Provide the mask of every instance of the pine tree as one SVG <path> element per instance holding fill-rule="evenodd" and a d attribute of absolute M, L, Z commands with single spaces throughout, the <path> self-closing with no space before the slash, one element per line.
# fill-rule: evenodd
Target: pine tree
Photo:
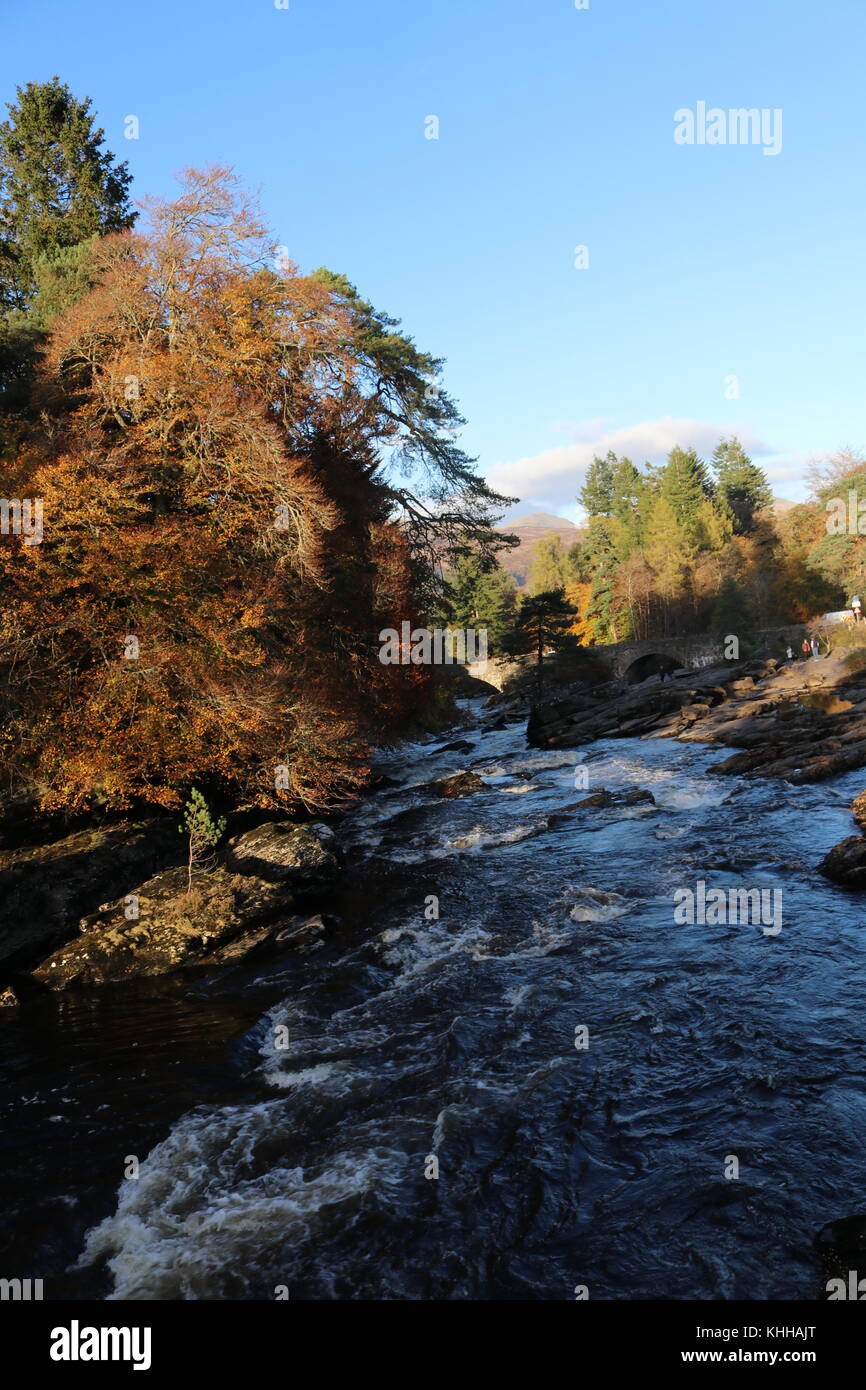
<path fill-rule="evenodd" d="M 543 682 L 543 659 L 545 647 L 552 646 L 574 645 L 574 639 L 568 634 L 576 619 L 575 609 L 569 604 L 562 588 L 533 595 L 523 600 L 518 613 L 516 625 L 509 646 L 511 650 L 535 650 L 537 658 L 537 687 L 540 696 Z"/>
<path fill-rule="evenodd" d="M 17 89 L 17 104 L 8 105 L 9 118 L 0 128 L 0 302 L 8 308 L 26 309 L 37 290 L 37 264 L 41 257 L 51 257 L 90 238 L 131 227 L 136 217 L 126 196 L 131 179 L 126 164 L 115 164 L 113 155 L 103 147 L 104 131 L 95 128 L 88 98 L 80 102 L 56 76 L 50 82 L 32 83 Z"/>
<path fill-rule="evenodd" d="M 618 462 L 617 456 L 612 450 L 605 457 L 595 456 L 587 471 L 585 481 L 577 499 L 586 512 L 588 516 L 611 516 L 613 507 L 613 481 Z"/>
<path fill-rule="evenodd" d="M 718 500 L 732 515 L 734 532 L 739 535 L 747 534 L 753 527 L 755 514 L 770 508 L 773 502 L 772 491 L 765 474 L 746 454 L 738 439 L 731 437 L 720 441 L 713 454 L 712 465 L 717 477 Z"/>
<path fill-rule="evenodd" d="M 486 630 L 488 651 L 493 652 L 500 650 L 504 636 L 513 628 L 516 605 L 516 587 L 513 577 L 500 566 L 486 566 L 478 556 L 470 554 L 461 558 L 449 579 L 449 593 L 447 605 L 447 622 L 456 628 Z"/>
<path fill-rule="evenodd" d="M 671 451 L 659 477 L 659 494 L 670 506 L 679 523 L 683 526 L 691 539 L 696 539 L 700 523 L 699 519 L 704 502 L 713 497 L 713 488 L 705 466 L 693 449 L 683 449 L 676 445 Z"/>
<path fill-rule="evenodd" d="M 710 630 L 714 633 L 741 637 L 750 629 L 753 620 L 750 605 L 746 595 L 732 576 L 728 575 L 723 580 L 711 615 Z"/>

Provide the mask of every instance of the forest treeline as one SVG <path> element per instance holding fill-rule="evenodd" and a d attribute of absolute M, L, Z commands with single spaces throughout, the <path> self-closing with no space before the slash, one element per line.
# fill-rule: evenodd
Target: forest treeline
<path fill-rule="evenodd" d="M 847 607 L 853 594 L 866 590 L 866 515 L 857 515 L 858 505 L 866 512 L 866 460 L 847 448 L 809 468 L 812 500 L 776 514 L 768 480 L 735 437 L 721 439 L 708 464 L 690 448 L 674 447 L 663 464 L 638 466 L 612 452 L 594 458 L 577 498 L 588 517 L 568 549 L 556 534 L 539 543 L 525 594 L 519 594 L 510 573 L 476 556 L 461 560 L 454 573 L 450 616 L 455 625 L 487 626 L 494 651 L 526 650 L 521 617 L 530 601 L 536 609 L 542 596 L 553 612 L 564 599 L 572 620 L 566 631 L 582 645 L 716 632 L 745 636 L 762 628 L 805 622 L 824 612 Z"/>
<path fill-rule="evenodd" d="M 89 107 L 57 79 L 20 88 L 0 133 L 0 453 L 5 519 L 0 544 L 0 752 L 4 796 L 26 794 L 45 812 L 69 814 L 149 803 L 176 808 L 193 785 L 212 789 L 234 807 L 330 808 L 364 784 L 370 748 L 435 698 L 430 668 L 380 663 L 378 633 L 421 618 L 442 598 L 442 573 L 470 550 L 488 564 L 504 537 L 493 529 L 505 502 L 488 488 L 454 440 L 462 418 L 438 380 L 441 362 L 418 349 L 395 320 L 366 302 L 345 277 L 325 270 L 303 275 L 271 242 L 254 205 L 227 168 L 186 172 L 176 199 L 147 201 L 140 216 L 129 202 L 130 172 L 107 151 Z M 39 502 L 42 539 L 23 537 L 14 505 Z"/>

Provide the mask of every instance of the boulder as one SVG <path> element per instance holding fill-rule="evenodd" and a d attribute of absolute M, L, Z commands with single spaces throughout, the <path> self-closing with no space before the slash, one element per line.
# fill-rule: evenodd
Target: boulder
<path fill-rule="evenodd" d="M 109 896 L 127 892 L 158 871 L 181 863 L 185 849 L 174 820 L 128 823 L 76 832 L 47 845 L 21 847 L 0 851 L 0 969 L 27 969 L 73 933 L 82 914 L 92 911 Z"/>
<path fill-rule="evenodd" d="M 247 957 L 251 952 L 273 940 L 293 902 L 282 887 L 256 878 L 235 876 L 222 869 L 193 871 L 191 889 L 186 868 L 176 868 L 156 875 L 136 890 L 134 905 L 127 894 L 81 920 L 78 937 L 56 951 L 31 972 L 31 978 L 52 991 L 72 986 L 86 987 L 163 974 L 196 965 L 225 963 Z M 137 915 L 131 919 L 126 914 L 133 905 Z"/>
<path fill-rule="evenodd" d="M 851 808 L 854 819 L 861 828 L 866 832 L 866 789 L 855 798 Z"/>
<path fill-rule="evenodd" d="M 857 889 L 866 888 L 866 836 L 854 835 L 845 839 L 831 849 L 818 867 L 818 871 L 824 876 L 848 888 Z"/>
<path fill-rule="evenodd" d="M 450 798 L 459 798 L 479 792 L 488 790 L 486 783 L 476 773 L 464 771 L 439 780 L 432 784 L 432 789 L 440 796 Z"/>
<path fill-rule="evenodd" d="M 298 825 L 287 822 L 268 822 L 229 840 L 227 855 L 227 866 L 239 875 L 251 875 L 272 883 L 305 885 L 323 883 L 333 878 L 339 867 L 334 832 L 324 825 Z"/>

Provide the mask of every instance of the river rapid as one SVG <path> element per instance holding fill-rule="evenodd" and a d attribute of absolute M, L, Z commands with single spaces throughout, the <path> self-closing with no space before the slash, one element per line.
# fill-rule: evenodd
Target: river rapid
<path fill-rule="evenodd" d="M 725 752 L 663 739 L 606 740 L 565 752 L 526 750 L 524 721 L 490 730 L 491 715 L 468 705 L 469 728 L 400 748 L 379 761 L 392 784 L 364 801 L 336 826 L 350 864 L 337 927 L 323 945 L 202 979 L 39 1000 L 0 1028 L 2 1160 L 7 1211 L 2 1272 L 45 1279 L 45 1298 L 200 1299 L 572 1299 L 579 1285 L 594 1299 L 792 1299 L 821 1297 L 821 1273 L 811 1242 L 823 1223 L 864 1210 L 866 914 L 860 900 L 817 876 L 813 865 L 852 828 L 849 807 L 863 773 L 812 786 L 706 775 Z M 781 889 L 784 921 L 776 937 L 753 925 L 676 925 L 673 894 L 702 880 L 710 887 Z M 651 791 L 653 804 L 562 811 L 599 788 Z M 455 801 L 431 792 L 430 780 L 469 767 L 484 778 L 485 790 Z M 468 739 L 472 751 L 438 751 L 450 736 Z"/>

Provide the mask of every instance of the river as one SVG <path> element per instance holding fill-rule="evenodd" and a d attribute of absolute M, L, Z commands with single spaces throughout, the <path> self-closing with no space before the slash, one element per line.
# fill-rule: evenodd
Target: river
<path fill-rule="evenodd" d="M 825 1222 L 863 1210 L 866 1046 L 864 912 L 859 900 L 816 875 L 813 865 L 851 829 L 850 800 L 863 786 L 862 772 L 812 786 L 707 776 L 725 751 L 660 739 L 607 740 L 562 753 L 526 750 L 523 720 L 500 729 L 473 703 L 469 729 L 405 746 L 380 760 L 392 784 L 363 801 L 337 828 L 350 865 L 337 928 L 324 945 L 197 980 L 49 998 L 2 1022 L 1 1156 L 7 1205 L 2 1272 L 45 1279 L 45 1298 L 314 1299 L 572 1299 L 581 1285 L 593 1299 L 791 1299 L 820 1297 L 820 1273 L 811 1240 Z M 774 937 L 755 925 L 676 925 L 672 895 L 701 879 L 711 886 L 782 889 L 783 927 Z M 430 793 L 430 779 L 468 767 L 482 775 L 486 790 L 456 801 Z M 561 812 L 599 788 L 651 791 L 656 803 Z M 471 752 L 437 751 L 455 735 L 472 743 Z"/>

